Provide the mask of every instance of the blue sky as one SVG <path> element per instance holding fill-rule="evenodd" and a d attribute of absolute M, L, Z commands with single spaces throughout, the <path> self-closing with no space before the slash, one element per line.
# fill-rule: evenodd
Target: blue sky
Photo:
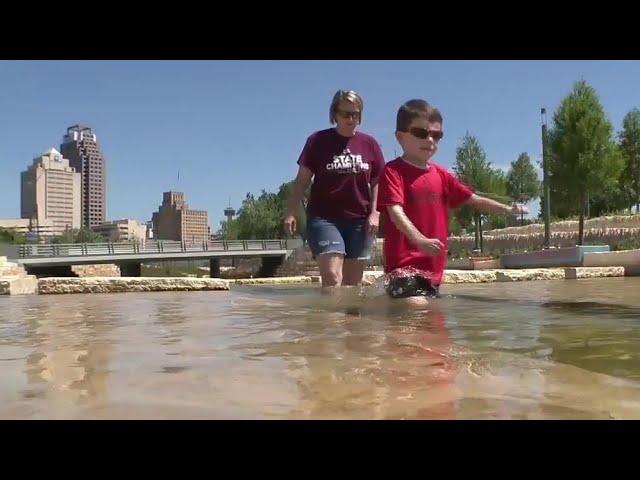
<path fill-rule="evenodd" d="M 273 191 L 296 174 L 296 160 L 308 134 L 328 126 L 328 106 L 336 89 L 355 89 L 366 100 L 362 130 L 377 137 L 388 162 L 399 149 L 393 136 L 396 108 L 409 98 L 425 98 L 443 112 L 445 136 L 435 161 L 449 167 L 454 163 L 456 146 L 467 130 L 478 138 L 493 165 L 505 168 L 523 151 L 536 160 L 540 158 L 540 107 L 547 107 L 548 119 L 576 80 L 583 78 L 595 87 L 616 131 L 620 130 L 624 114 L 640 103 L 640 61 L 5 61 L 0 61 L 0 218 L 17 218 L 20 214 L 20 174 L 34 158 L 52 146 L 58 148 L 67 126 L 80 122 L 93 128 L 107 160 L 107 218 L 132 218 L 147 221 L 161 202 L 162 192 L 172 189 L 183 191 L 191 208 L 208 210 L 211 229 L 217 230 L 228 202 L 238 209 L 247 192 Z M 537 201 L 531 208 L 537 214 Z"/>

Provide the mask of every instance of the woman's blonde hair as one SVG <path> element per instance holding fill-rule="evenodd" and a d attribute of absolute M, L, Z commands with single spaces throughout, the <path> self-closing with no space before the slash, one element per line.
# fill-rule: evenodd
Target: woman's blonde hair
<path fill-rule="evenodd" d="M 332 100 L 330 108 L 330 122 L 332 125 L 336 123 L 335 117 L 341 100 L 347 101 L 353 104 L 358 108 L 360 112 L 358 120 L 359 125 L 362 121 L 362 114 L 364 106 L 362 97 L 353 90 L 338 90 L 335 94 Z"/>

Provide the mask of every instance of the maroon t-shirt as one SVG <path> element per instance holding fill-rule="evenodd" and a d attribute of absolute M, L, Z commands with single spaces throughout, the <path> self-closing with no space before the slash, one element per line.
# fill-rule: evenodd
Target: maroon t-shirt
<path fill-rule="evenodd" d="M 314 176 L 307 207 L 308 215 L 331 219 L 364 219 L 370 214 L 370 186 L 377 184 L 384 167 L 384 159 L 380 146 L 372 136 L 357 131 L 353 137 L 345 137 L 339 134 L 335 128 L 317 131 L 309 137 L 298 160 L 298 164 L 304 166 L 313 172 Z"/>
<path fill-rule="evenodd" d="M 473 192 L 455 176 L 442 166 L 431 162 L 426 170 L 418 167 L 398 158 L 386 164 L 379 189 L 378 208 L 384 218 L 386 227 L 383 249 L 385 273 L 401 267 L 413 267 L 431 273 L 433 283 L 439 286 L 447 260 L 448 220 L 448 210 L 460 206 L 470 198 Z M 395 204 L 402 206 L 407 217 L 425 237 L 438 239 L 446 246 L 443 255 L 435 257 L 425 254 L 406 238 L 390 219 L 386 207 Z"/>

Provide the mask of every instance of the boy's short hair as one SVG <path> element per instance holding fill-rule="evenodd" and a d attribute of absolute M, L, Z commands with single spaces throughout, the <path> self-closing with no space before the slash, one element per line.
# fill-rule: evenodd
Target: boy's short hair
<path fill-rule="evenodd" d="M 355 105 L 359 109 L 360 113 L 358 120 L 359 125 L 362 121 L 362 114 L 364 107 L 364 103 L 362 98 L 359 94 L 352 90 L 338 90 L 335 94 L 332 100 L 329 113 L 330 121 L 332 125 L 336 123 L 335 117 L 341 100 L 347 101 Z"/>
<path fill-rule="evenodd" d="M 396 131 L 406 131 L 411 123 L 413 119 L 422 117 L 427 119 L 430 122 L 437 122 L 442 123 L 442 116 L 438 109 L 422 99 L 413 99 L 404 103 L 398 110 L 396 124 Z"/>

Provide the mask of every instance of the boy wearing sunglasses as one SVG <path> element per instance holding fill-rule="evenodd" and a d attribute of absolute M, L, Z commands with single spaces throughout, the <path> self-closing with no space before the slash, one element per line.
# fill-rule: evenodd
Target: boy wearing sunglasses
<path fill-rule="evenodd" d="M 386 164 L 379 186 L 378 208 L 384 220 L 385 230 L 383 253 L 385 273 L 385 290 L 393 299 L 419 296 L 437 297 L 447 259 L 448 210 L 467 204 L 485 213 L 529 213 L 525 205 L 509 206 L 475 194 L 471 189 L 445 168 L 431 161 L 443 136 L 442 117 L 437 109 L 423 100 L 415 99 L 404 103 L 397 112 L 396 137 L 403 150 L 402 156 Z"/>

